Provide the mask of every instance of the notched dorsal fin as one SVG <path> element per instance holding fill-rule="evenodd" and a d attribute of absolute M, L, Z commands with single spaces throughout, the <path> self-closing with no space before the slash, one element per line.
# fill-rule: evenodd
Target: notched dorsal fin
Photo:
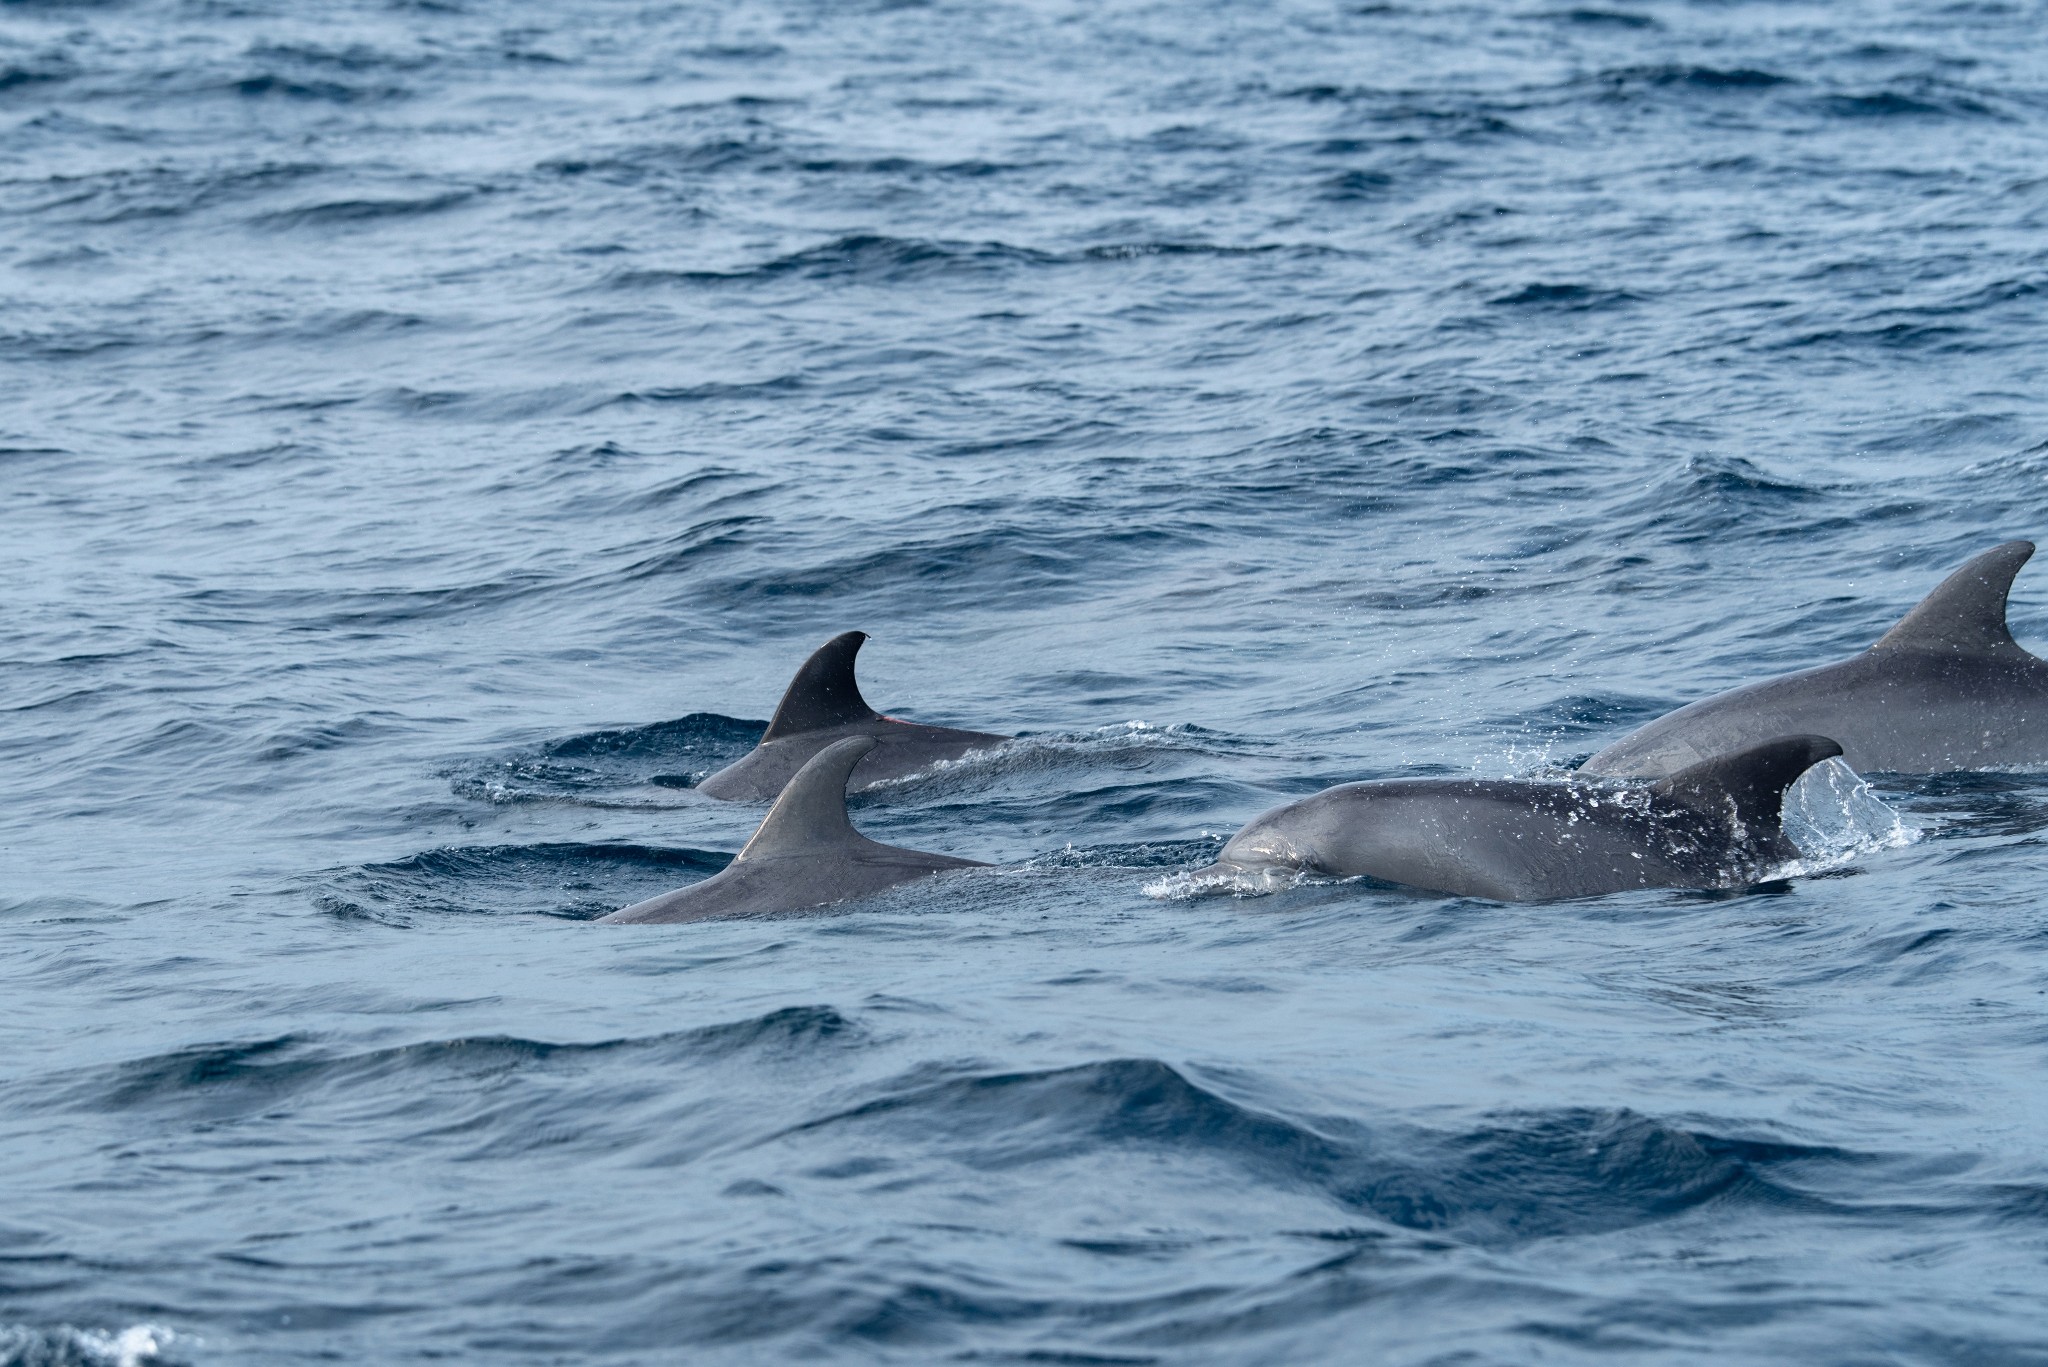
<path fill-rule="evenodd" d="M 879 743 L 871 737 L 857 736 L 838 741 L 817 752 L 788 782 L 756 832 L 735 858 L 736 863 L 750 859 L 796 854 L 868 843 L 851 825 L 846 806 L 846 785 L 855 766 Z"/>
<path fill-rule="evenodd" d="M 1781 816 L 1785 790 L 1811 766 L 1844 753 L 1841 746 L 1829 738 L 1811 735 L 1796 735 L 1777 739 L 1685 768 L 1651 786 L 1653 792 L 1710 815 L 1727 816 L 1732 804 L 1733 814 L 1751 838 L 1765 840 L 1782 835 Z"/>
<path fill-rule="evenodd" d="M 813 653 L 798 670 L 780 702 L 762 741 L 770 741 L 795 734 L 880 718 L 864 700 L 855 681 L 854 660 L 867 634 L 852 630 L 835 637 Z"/>
<path fill-rule="evenodd" d="M 2022 652 L 2006 625 L 2007 598 L 2014 577 L 2035 551 L 2034 543 L 2014 539 L 1977 556 L 1951 574 L 1874 645 L 1871 649 L 1918 649 L 1957 654 Z"/>

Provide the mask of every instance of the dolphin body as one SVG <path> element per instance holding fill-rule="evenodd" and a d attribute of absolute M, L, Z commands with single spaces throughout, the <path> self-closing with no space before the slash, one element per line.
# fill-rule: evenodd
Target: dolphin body
<path fill-rule="evenodd" d="M 1427 891 L 1513 902 L 1566 899 L 1648 888 L 1724 888 L 1750 885 L 1800 855 L 1780 826 L 1784 790 L 1810 767 L 1842 751 L 1823 737 L 1800 735 L 1780 738 L 1685 770 L 1649 787 L 1623 788 L 1569 780 L 1393 779 L 1342 784 L 1255 817 L 1227 843 L 1215 864 L 1193 875 L 1289 870 L 1339 876 L 1366 876 Z"/>
<path fill-rule="evenodd" d="M 845 805 L 846 784 L 857 765 L 879 745 L 871 736 L 839 739 L 815 754 L 786 786 L 755 834 L 726 868 L 703 882 L 626 907 L 599 919 L 606 924 L 657 924 L 784 915 L 866 896 L 949 869 L 988 867 L 975 861 L 884 845 L 861 836 L 851 825 Z"/>
<path fill-rule="evenodd" d="M 854 660 L 867 634 L 853 630 L 833 638 L 806 659 L 788 687 L 761 742 L 750 753 L 699 783 L 696 790 L 714 798 L 736 801 L 771 801 L 811 758 L 833 743 L 855 735 L 877 741 L 855 772 L 856 790 L 908 774 L 928 765 L 999 745 L 1013 737 L 904 722 L 875 712 L 863 699 L 854 676 Z"/>
<path fill-rule="evenodd" d="M 1851 659 L 1750 684 L 1697 701 L 1642 727 L 1592 756 L 1579 770 L 1588 775 L 1657 778 L 1777 735 L 1811 732 L 1836 738 L 1849 765 L 1858 771 L 1924 774 L 2048 762 L 2048 663 L 2019 646 L 2006 625 L 2007 596 L 2014 578 L 2036 547 L 2017 539 L 1983 552 L 1956 570 L 1869 649 Z"/>

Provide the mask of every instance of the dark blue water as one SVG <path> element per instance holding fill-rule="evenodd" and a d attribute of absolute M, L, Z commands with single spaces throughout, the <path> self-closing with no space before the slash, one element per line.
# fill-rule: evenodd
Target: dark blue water
<path fill-rule="evenodd" d="M 2048 1363 L 2048 778 L 2010 773 L 1820 792 L 1804 873 L 1739 896 L 1658 893 L 1522 908 L 1325 883 L 1258 897 L 1187 897 L 1175 878 L 1259 809 L 1334 781 L 1393 774 L 1550 772 L 1684 700 L 1860 649 L 1966 555 L 2048 529 L 2048 18 L 2040 3 L 1248 5 L 285 3 L 141 0 L 0 6 L 0 1364 L 733 1363 Z M 586 919 L 720 868 L 760 818 L 688 787 L 748 747 L 805 652 L 862 628 L 867 696 L 912 719 L 1029 734 L 1026 745 L 855 800 L 867 833 L 1002 865 L 812 920 L 619 930 Z M 2014 596 L 2020 639 L 2048 641 L 2048 575 L 2031 570 Z"/>

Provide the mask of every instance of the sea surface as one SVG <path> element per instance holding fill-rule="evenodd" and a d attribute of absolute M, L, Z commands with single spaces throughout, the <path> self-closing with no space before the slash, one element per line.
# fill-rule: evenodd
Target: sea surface
<path fill-rule="evenodd" d="M 2036 0 L 1025 3 L 7 0 L 0 17 L 0 1353 L 4 1367 L 355 1363 L 2048 1364 L 2048 776 L 2015 772 L 1905 780 L 1822 769 L 1794 793 L 1806 859 L 1761 888 L 1510 906 L 1313 880 L 1263 896 L 1196 894 L 1185 875 L 1255 812 L 1338 781 L 1401 774 L 1555 775 L 1633 726 L 1717 689 L 1860 650 L 1964 558 L 2010 537 L 2048 537 L 2048 8 Z M 619 929 L 591 918 L 720 869 L 762 817 L 691 786 L 750 747 L 807 652 L 857 628 L 867 697 L 893 714 L 1025 738 L 853 800 L 868 835 L 996 864 L 806 919 Z M 2048 569 L 2016 586 L 2019 639 L 2048 644 Z"/>

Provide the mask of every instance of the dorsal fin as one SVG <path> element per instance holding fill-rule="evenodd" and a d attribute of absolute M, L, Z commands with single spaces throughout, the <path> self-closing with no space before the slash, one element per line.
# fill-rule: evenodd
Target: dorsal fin
<path fill-rule="evenodd" d="M 763 738 L 764 743 L 790 735 L 881 718 L 862 698 L 854 676 L 854 660 L 867 635 L 861 631 L 850 631 L 833 638 L 813 653 L 800 668 L 789 685 Z"/>
<path fill-rule="evenodd" d="M 1734 816 L 1752 839 L 1767 840 L 1782 836 L 1781 817 L 1785 790 L 1811 766 L 1844 753 L 1841 746 L 1829 738 L 1811 735 L 1796 735 L 1776 739 L 1682 769 L 1651 786 L 1653 792 L 1711 816 Z"/>
<path fill-rule="evenodd" d="M 2007 596 L 2014 578 L 2036 549 L 2031 541 L 2013 540 L 1978 555 L 1950 575 L 1873 646 L 1873 650 L 1914 649 L 1963 654 L 2022 652 L 2006 625 Z"/>
<path fill-rule="evenodd" d="M 879 743 L 873 737 L 855 736 L 832 743 L 813 756 L 786 785 L 759 828 L 735 858 L 735 862 L 870 843 L 851 826 L 846 807 L 846 785 L 855 766 Z"/>

